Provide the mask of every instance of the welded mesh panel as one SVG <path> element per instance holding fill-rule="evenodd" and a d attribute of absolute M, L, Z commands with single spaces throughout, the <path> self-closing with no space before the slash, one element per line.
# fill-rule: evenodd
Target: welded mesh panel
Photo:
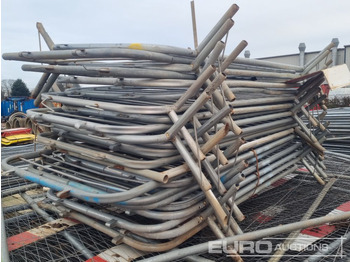
<path fill-rule="evenodd" d="M 10 156 L 18 154 L 22 154 L 34 152 L 42 150 L 44 147 L 44 145 L 43 144 L 35 143 L 30 143 L 32 144 L 22 145 L 16 145 L 8 147 L 1 147 L 1 158 L 2 160 Z"/>
<path fill-rule="evenodd" d="M 4 191 L 12 188 L 31 184 L 31 182 L 25 179 L 21 178 L 16 175 L 8 174 L 10 175 L 2 176 L 1 179 L 1 190 Z"/>
<path fill-rule="evenodd" d="M 300 174 L 283 185 L 251 198 L 239 206 L 246 217 L 244 221 L 240 222 L 241 229 L 245 232 L 249 232 L 288 223 L 299 222 L 309 208 L 322 190 L 323 186 L 318 183 L 312 175 L 308 174 Z M 311 218 L 324 216 L 340 205 L 350 200 L 350 179 L 338 178 Z M 336 175 L 346 175 L 350 177 L 350 162 L 344 161 L 332 156 L 327 156 L 325 161 L 327 168 L 326 173 Z M 180 246 L 185 247 L 217 239 L 208 227 Z M 321 261 L 345 261 L 350 254 L 350 242 L 342 244 L 342 250 L 336 250 L 326 257 L 322 257 Z M 349 225 L 343 225 L 337 222 L 337 227 L 335 231 L 327 236 L 328 239 L 322 239 L 315 242 L 315 246 L 320 246 L 331 242 L 349 232 Z M 298 252 L 289 250 L 280 261 L 302 261 L 314 253 L 314 250 Z M 201 256 L 216 261 L 233 261 L 224 254 L 201 254 Z M 275 240 L 269 239 L 272 243 L 274 248 L 281 243 L 287 238 L 289 234 L 272 235 L 273 238 L 281 238 L 281 240 Z M 270 257 L 243 257 L 244 261 L 267 261 Z M 186 261 L 182 259 L 180 261 Z"/>
<path fill-rule="evenodd" d="M 283 185 L 251 198 L 239 206 L 246 217 L 244 221 L 240 222 L 240 226 L 244 232 L 248 232 L 299 221 L 321 191 L 323 187 L 317 183 L 310 174 L 300 174 Z M 87 260 L 59 233 L 10 252 L 11 261 L 83 261 Z M 111 242 L 111 238 L 100 232 L 85 225 L 80 224 L 72 227 L 65 229 L 72 234 L 96 255 L 114 246 Z M 350 194 L 345 191 L 350 189 L 350 179 L 338 178 L 312 217 L 324 216 L 341 204 L 350 200 Z M 10 236 L 15 235 L 45 223 L 46 222 L 30 209 L 27 214 L 34 213 L 26 217 L 22 216 L 27 212 L 17 211 L 10 216 L 6 214 L 4 218 L 12 219 L 11 223 L 6 223 L 6 233 Z M 326 157 L 327 173 L 337 175 L 349 175 L 349 162 L 331 157 Z M 210 229 L 206 228 L 178 247 L 182 248 L 216 239 Z M 297 252 L 288 250 L 281 261 L 302 261 L 315 252 L 309 251 Z M 350 242 L 342 246 L 343 258 L 339 257 L 341 251 L 337 250 L 321 261 L 340 261 L 350 255 Z M 216 261 L 233 261 L 224 254 L 200 254 L 200 256 Z M 349 231 L 348 224 L 339 227 L 327 237 L 332 238 L 337 238 Z M 244 257 L 244 261 L 267 261 L 267 258 L 251 257 Z M 273 236 L 275 238 L 286 238 L 289 234 L 282 234 Z M 327 243 L 331 240 L 323 239 L 316 243 Z M 275 246 L 284 240 L 273 240 Z M 153 253 L 138 259 L 157 255 L 159 253 Z M 333 257 L 338 253 L 338 257 Z"/>
<path fill-rule="evenodd" d="M 87 260 L 61 233 L 57 233 L 48 237 L 27 245 L 21 247 L 10 252 L 10 261 L 31 261 L 35 262 L 58 261 L 85 261 Z M 95 255 L 99 254 L 105 250 L 115 245 L 111 243 L 111 238 L 98 231 L 83 224 L 78 224 L 64 230 L 73 236 Z M 5 226 L 7 237 L 13 236 L 35 228 L 46 223 L 47 222 L 34 212 L 34 214 L 27 218 L 24 218 L 19 216 L 10 223 L 6 223 Z M 57 218 L 54 214 L 50 214 L 53 218 Z"/>

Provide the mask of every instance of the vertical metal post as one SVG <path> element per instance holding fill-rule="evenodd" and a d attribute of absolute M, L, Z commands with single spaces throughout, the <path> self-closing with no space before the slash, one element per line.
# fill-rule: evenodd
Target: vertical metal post
<path fill-rule="evenodd" d="M 197 28 L 196 24 L 195 7 L 194 1 L 191 1 L 191 6 L 192 22 L 193 32 L 194 44 L 194 48 L 197 49 L 198 45 Z"/>
<path fill-rule="evenodd" d="M 10 262 L 9 255 L 8 247 L 7 242 L 6 231 L 5 226 L 5 222 L 3 212 L 2 206 L 1 208 L 1 244 L 1 261 L 4 262 Z"/>

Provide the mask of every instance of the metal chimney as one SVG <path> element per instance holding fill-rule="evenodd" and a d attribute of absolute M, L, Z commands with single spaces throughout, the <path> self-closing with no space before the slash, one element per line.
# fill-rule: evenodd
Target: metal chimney
<path fill-rule="evenodd" d="M 339 43 L 339 39 L 337 38 L 333 38 L 332 41 L 335 45 L 332 49 L 332 59 L 333 61 L 332 66 L 338 65 L 337 64 L 337 50 Z"/>
<path fill-rule="evenodd" d="M 299 64 L 300 66 L 304 66 L 305 64 L 305 53 L 306 47 L 305 43 L 300 43 L 298 48 L 299 48 L 300 53 L 299 54 Z"/>

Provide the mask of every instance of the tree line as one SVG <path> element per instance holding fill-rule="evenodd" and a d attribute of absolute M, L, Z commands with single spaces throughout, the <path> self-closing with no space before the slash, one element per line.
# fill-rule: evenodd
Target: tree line
<path fill-rule="evenodd" d="M 335 96 L 335 97 L 326 100 L 326 106 L 329 108 L 348 107 L 350 107 L 350 96 L 339 97 Z"/>
<path fill-rule="evenodd" d="M 20 79 L 15 80 L 11 79 L 6 79 L 1 81 L 1 98 L 2 100 L 6 98 L 7 97 L 28 97 L 30 96 L 30 92 L 28 88 L 24 82 Z"/>

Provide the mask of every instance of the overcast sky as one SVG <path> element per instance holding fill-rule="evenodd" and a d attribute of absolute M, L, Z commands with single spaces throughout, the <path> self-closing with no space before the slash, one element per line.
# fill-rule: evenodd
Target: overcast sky
<path fill-rule="evenodd" d="M 190 0 L 63 0 L 56 1 L 40 0 L 1 0 L 1 52 L 39 51 L 39 43 L 36 22 L 42 22 L 46 30 L 56 44 L 73 43 L 133 43 L 131 42 L 162 44 L 183 47 L 193 47 L 193 41 L 190 5 Z M 235 24 L 229 34 L 227 52 L 231 50 L 242 40 L 248 41 L 248 49 L 254 58 L 287 54 L 298 53 L 298 46 L 300 42 L 305 42 L 307 51 L 314 51 L 323 49 L 335 37 L 339 38 L 339 48 L 350 44 L 350 0 L 327 1 L 323 0 L 274 0 L 239 0 L 235 1 L 221 0 L 195 0 L 196 16 L 199 42 L 201 41 L 231 4 L 235 3 L 241 8 L 233 18 Z M 1 79 L 14 79 L 21 78 L 30 89 L 34 88 L 41 74 L 32 72 L 24 72 L 20 69 L 23 62 L 5 61 L 1 59 Z M 43 49 L 47 50 L 46 43 L 42 43 Z"/>

